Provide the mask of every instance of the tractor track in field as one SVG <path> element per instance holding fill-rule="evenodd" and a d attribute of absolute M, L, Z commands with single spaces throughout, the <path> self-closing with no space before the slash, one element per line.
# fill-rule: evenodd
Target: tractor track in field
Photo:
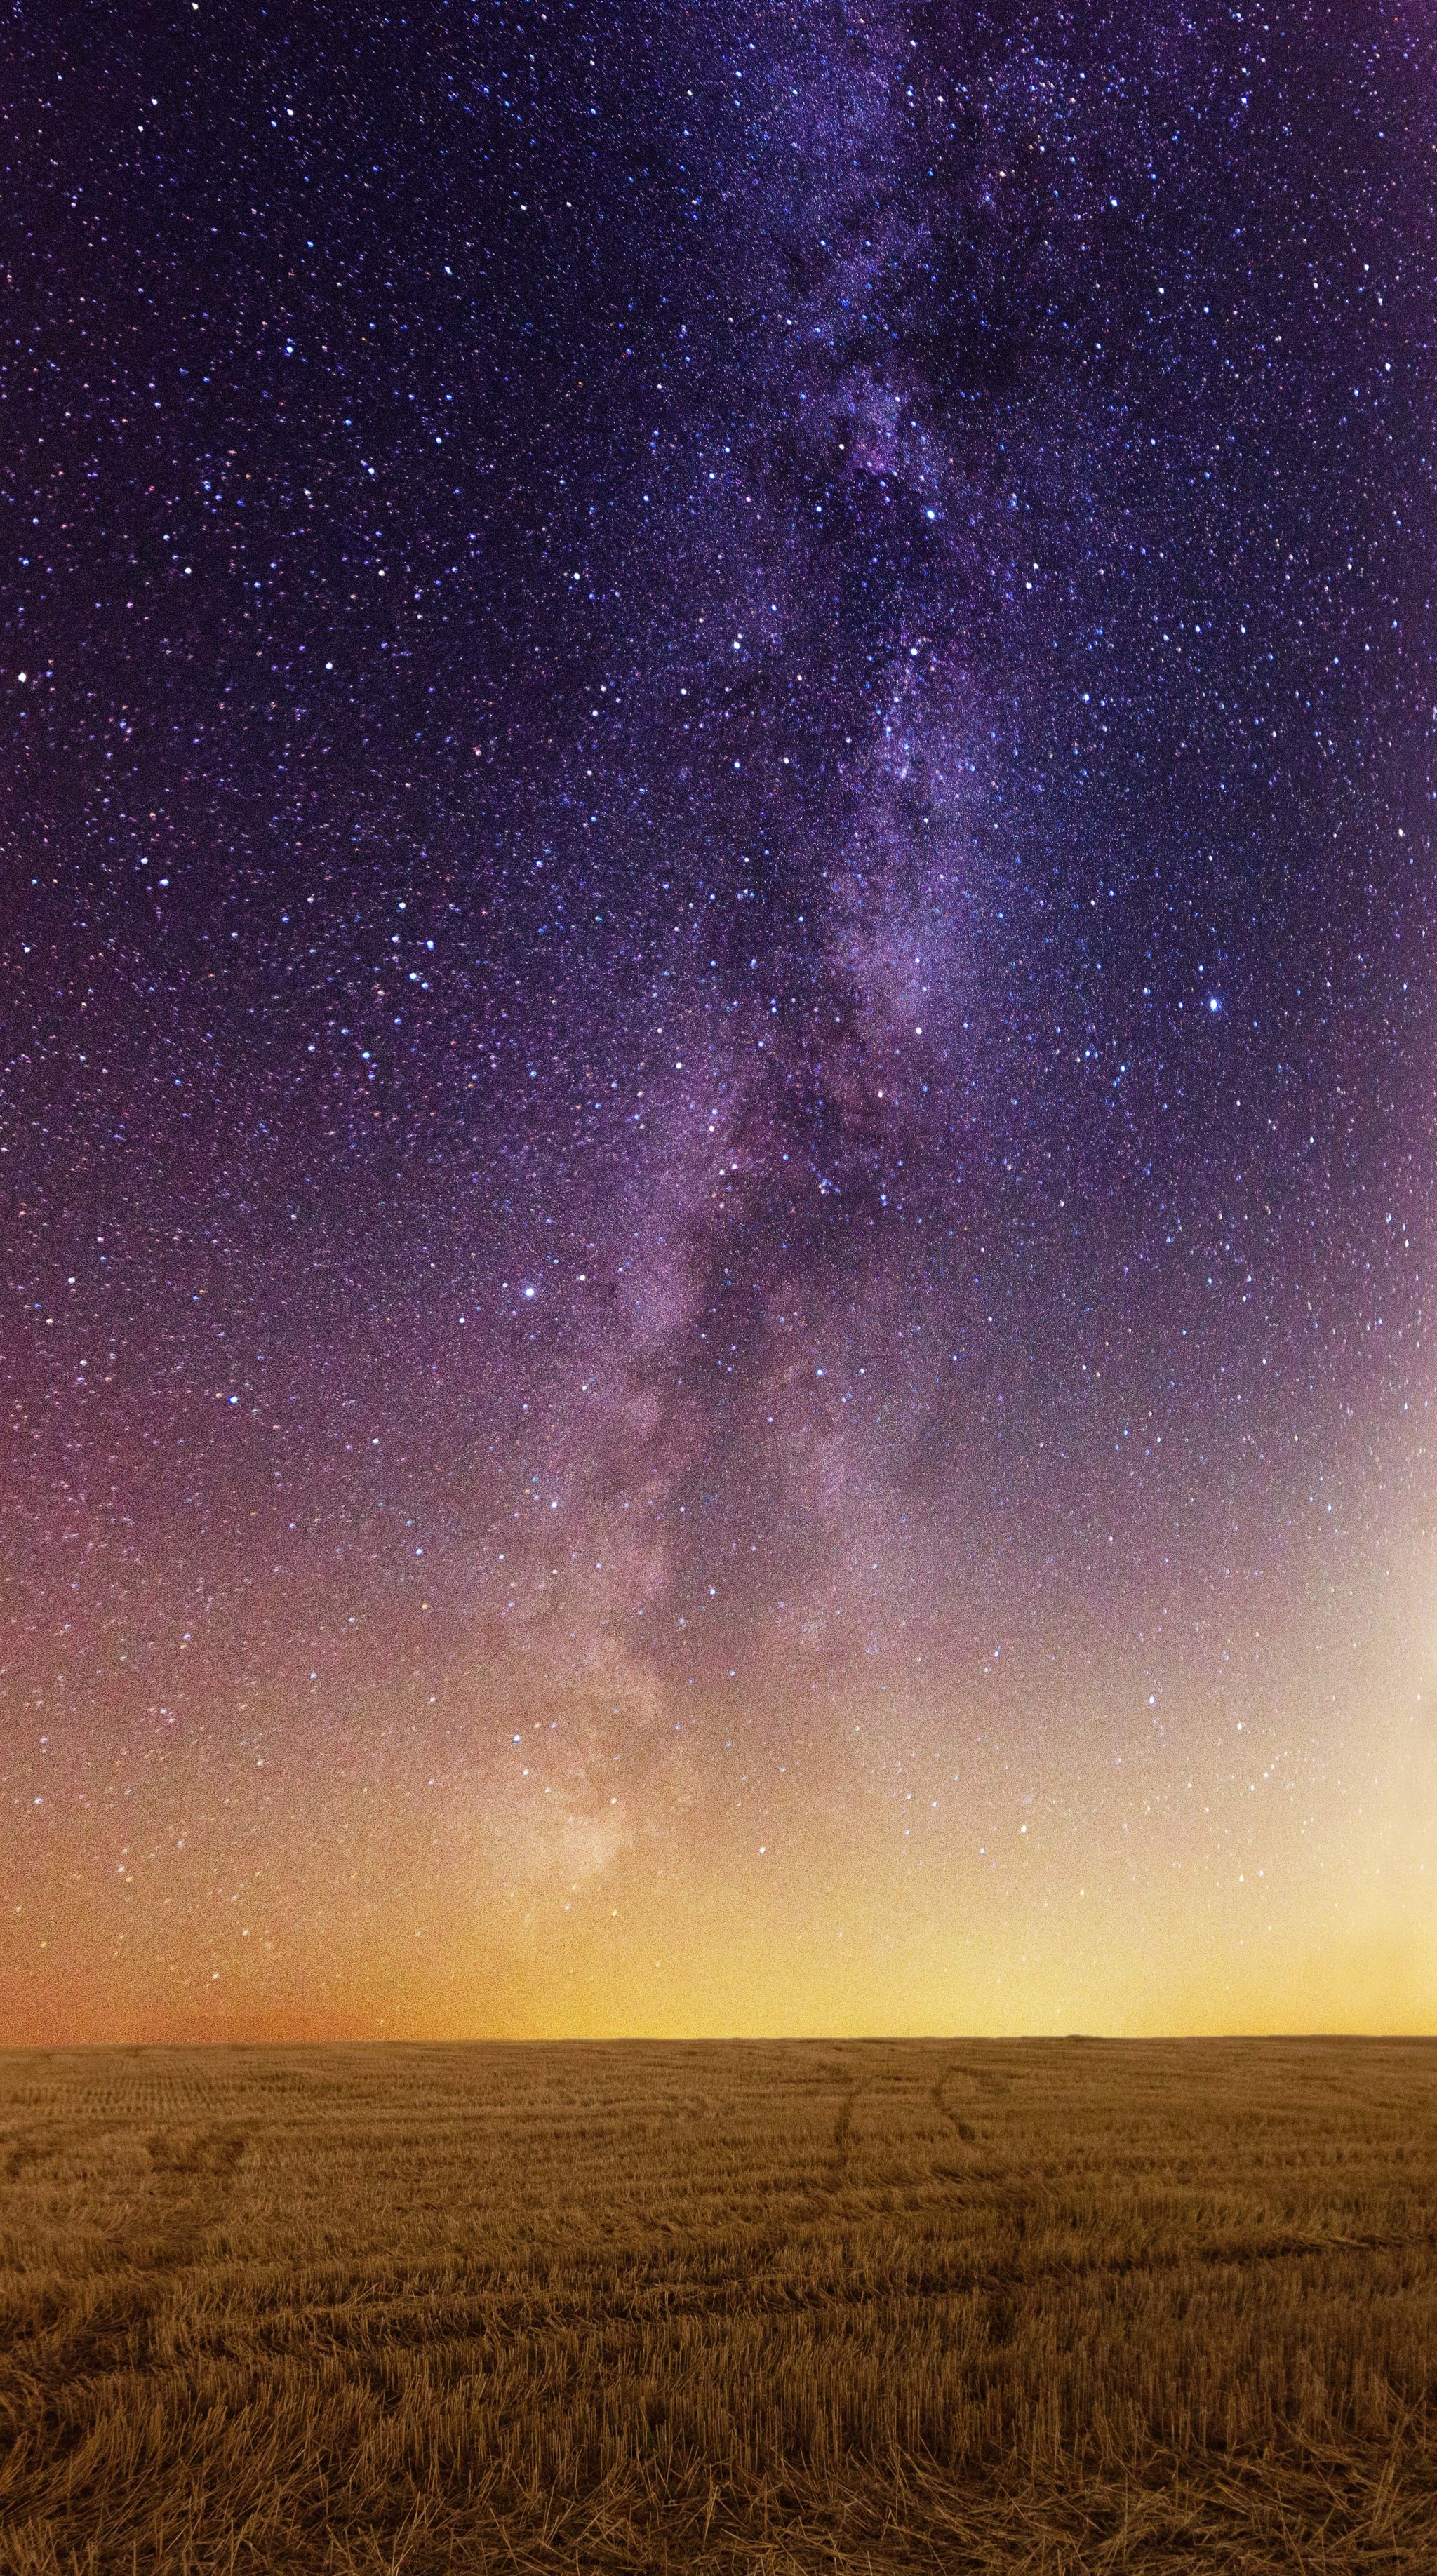
<path fill-rule="evenodd" d="M 0 2348 L 36 2382 L 143 2367 L 151 2354 L 156 2317 L 174 2298 L 178 2281 L 204 2259 L 212 2232 L 225 2216 L 248 2145 L 246 2133 L 233 2123 L 212 2123 L 151 2133 L 122 2179 L 133 2186 L 102 2230 L 103 2262 L 68 2298 L 0 2326 Z M 12 2140 L 4 2154 L 3 2175 L 13 2187 L 84 2191 L 73 2172 L 78 2147 L 88 2169 L 103 2163 L 108 2136 L 121 2144 L 121 2124 L 104 2122 L 80 2138 L 50 2125 Z"/>

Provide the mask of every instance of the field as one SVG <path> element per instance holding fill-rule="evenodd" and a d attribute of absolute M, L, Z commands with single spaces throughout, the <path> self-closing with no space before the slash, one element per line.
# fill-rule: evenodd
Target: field
<path fill-rule="evenodd" d="M 1437 2570 L 1437 2043 L 1116 2043 L 1077 2041 L 70 2051 L 0 2056 L 0 2572 L 110 2571 L 575 2571 L 1220 2570 Z"/>

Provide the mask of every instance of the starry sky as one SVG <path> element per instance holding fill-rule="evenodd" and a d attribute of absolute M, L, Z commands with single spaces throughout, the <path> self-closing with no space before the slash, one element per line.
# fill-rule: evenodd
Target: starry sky
<path fill-rule="evenodd" d="M 1434 478 L 1437 23 L 1418 5 L 1129 5 L 431 0 L 387 13 L 308 0 L 19 0 L 6 39 L 0 479 L 6 737 L 0 1035 L 0 1887 L 0 2039 L 1424 2027 L 1437 2013 L 1437 1746 L 1432 1521 Z"/>

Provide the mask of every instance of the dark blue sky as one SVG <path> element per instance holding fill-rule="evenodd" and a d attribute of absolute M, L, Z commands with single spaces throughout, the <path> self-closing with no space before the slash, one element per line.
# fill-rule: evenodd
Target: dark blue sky
<path fill-rule="evenodd" d="M 797 2021 L 924 2012 L 976 1920 L 983 1951 L 953 2009 L 1002 2022 L 993 1981 L 1058 1916 L 1020 2010 L 1190 2017 L 1221 1991 L 1291 1997 L 1314 1844 L 1352 1864 L 1354 1762 L 1391 1814 L 1425 1655 L 1403 1606 L 1426 1579 L 1431 1083 L 1433 44 L 1415 9 L 455 9 L 203 6 L 18 10 L 8 39 L 3 491 L 9 773 L 4 926 L 6 1777 L 24 1831 L 25 2031 L 66 2023 L 58 1955 L 88 1963 L 99 2026 L 234 2027 L 570 2026 L 783 2018 L 765 1979 L 774 1907 L 808 1958 Z M 1112 1922 L 1183 1920 L 1182 1868 L 1208 1889 L 1197 1988 L 1175 1963 L 1139 1994 L 1078 1927 L 1098 1836 Z M 990 1885 L 1004 1798 L 1043 1808 L 1051 1856 Z M 846 1986 L 827 1946 L 845 1876 L 863 1890 L 867 1969 Z M 1287 1889 L 1244 1931 L 1234 1843 L 1257 1838 Z M 1265 1726 L 1269 1814 L 1229 1729 Z M 237 1952 L 232 1906 L 260 1877 L 269 1910 Z M 1352 1635 L 1362 1688 L 1333 1683 L 1331 1623 Z M 733 1909 L 757 1928 L 738 1965 L 713 1927 Z M 415 1969 L 416 1909 L 447 1964 Z"/>

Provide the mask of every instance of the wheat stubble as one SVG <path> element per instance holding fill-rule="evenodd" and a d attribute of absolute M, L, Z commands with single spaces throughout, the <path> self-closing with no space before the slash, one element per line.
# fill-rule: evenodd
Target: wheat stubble
<path fill-rule="evenodd" d="M 1402 2570 L 1437 2569 L 1433 2378 L 1437 2349 L 1437 2043 L 917 2042 L 61 2051 L 0 2057 L 0 2572 L 159 2570 L 719 2570 Z"/>

